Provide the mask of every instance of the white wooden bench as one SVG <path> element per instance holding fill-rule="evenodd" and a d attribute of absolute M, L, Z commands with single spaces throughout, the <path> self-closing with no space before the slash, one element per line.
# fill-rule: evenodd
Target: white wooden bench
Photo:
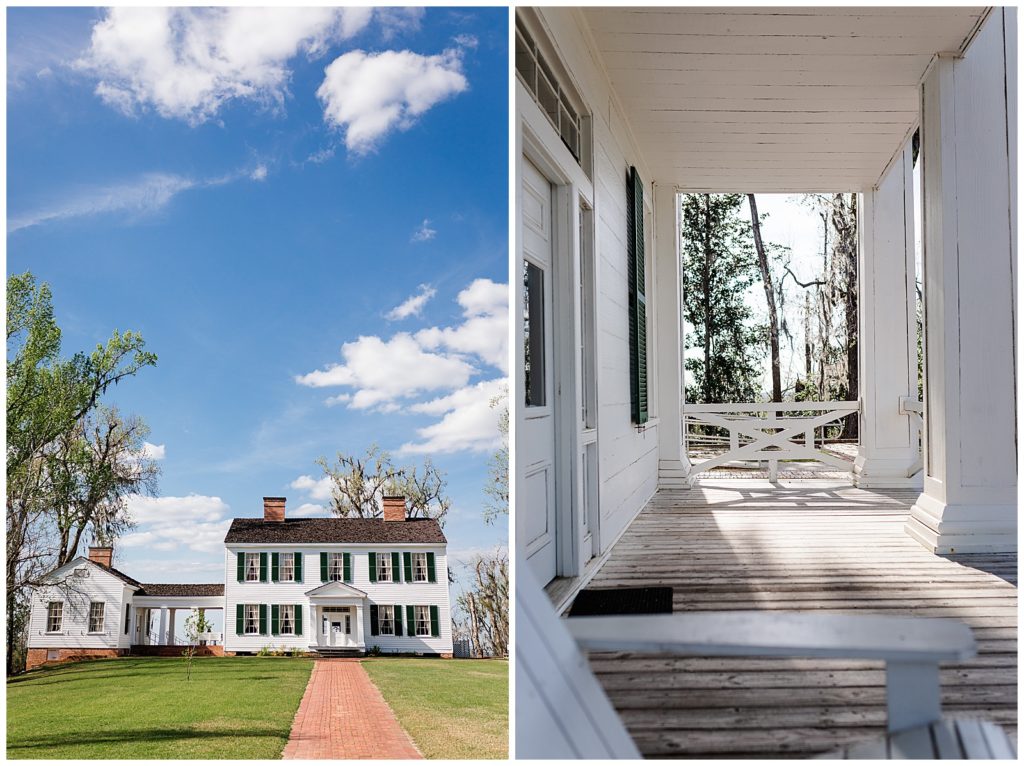
<path fill-rule="evenodd" d="M 916 757 L 999 757 L 972 755 L 980 752 L 1001 753 L 1014 747 L 1000 728 L 975 722 L 943 722 L 940 709 L 939 662 L 970 659 L 977 652 L 970 629 L 962 622 L 944 619 L 764 612 L 724 612 L 637 616 L 559 618 L 521 559 L 516 571 L 516 758 L 640 758 L 639 752 L 587 663 L 584 651 L 626 651 L 680 655 L 872 659 L 886 662 L 888 736 L 876 743 L 866 743 L 863 749 L 875 755 L 863 756 L 860 749 L 834 753 L 830 757 L 896 757 L 921 750 L 917 746 L 933 734 L 928 727 L 959 735 L 961 726 L 973 743 L 980 735 L 988 750 L 964 747 L 956 756 L 943 735 L 941 754 Z"/>

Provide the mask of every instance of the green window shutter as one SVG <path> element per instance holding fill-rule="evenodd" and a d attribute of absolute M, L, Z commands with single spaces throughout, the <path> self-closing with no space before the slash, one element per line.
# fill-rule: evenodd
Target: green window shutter
<path fill-rule="evenodd" d="M 406 605 L 407 629 L 407 635 L 411 636 L 415 636 L 416 632 L 415 627 L 415 611 L 413 605 Z"/>
<path fill-rule="evenodd" d="M 238 582 L 243 582 L 245 578 L 245 556 L 244 552 L 237 552 L 237 578 Z"/>
<path fill-rule="evenodd" d="M 267 634 L 267 604 L 259 604 L 259 632 L 262 636 Z"/>
<path fill-rule="evenodd" d="M 271 555 L 271 582 L 279 582 L 279 553 L 274 551 Z"/>
<path fill-rule="evenodd" d="M 439 613 L 439 609 L 437 605 L 432 605 L 429 607 L 430 617 L 430 621 L 431 637 L 440 637 Z"/>
<path fill-rule="evenodd" d="M 375 636 L 379 635 L 379 612 L 377 604 L 370 604 L 370 613 L 371 635 Z"/>
<path fill-rule="evenodd" d="M 293 554 L 294 558 L 294 576 L 296 582 L 303 582 L 302 565 L 302 552 L 296 552 Z"/>
<path fill-rule="evenodd" d="M 628 288 L 629 296 L 628 313 L 631 413 L 632 421 L 638 425 L 648 421 L 647 334 L 646 289 L 643 184 L 635 168 L 631 166 L 627 183 L 627 216 Z"/>
<path fill-rule="evenodd" d="M 244 635 L 244 605 L 240 603 L 236 605 L 236 635 Z"/>
<path fill-rule="evenodd" d="M 394 620 L 395 624 L 394 629 L 394 635 L 397 637 L 403 635 L 402 630 L 402 605 L 396 605 L 393 607 L 394 613 Z"/>
<path fill-rule="evenodd" d="M 343 555 L 343 581 L 347 583 L 352 583 L 352 572 L 351 553 L 345 552 Z"/>
<path fill-rule="evenodd" d="M 260 552 L 260 582 L 267 582 L 268 566 L 267 556 L 266 552 Z"/>
<path fill-rule="evenodd" d="M 302 605 L 296 604 L 294 607 L 294 629 L 295 635 L 302 635 Z"/>
<path fill-rule="evenodd" d="M 432 583 L 436 583 L 436 576 L 435 553 L 431 552 L 427 552 L 427 571 L 428 581 Z"/>
<path fill-rule="evenodd" d="M 328 554 L 325 552 L 320 552 L 320 560 L 321 582 L 327 582 L 328 578 Z"/>
<path fill-rule="evenodd" d="M 401 565 L 400 558 L 400 554 L 397 552 L 391 552 L 392 566 L 392 578 L 393 582 L 401 582 L 400 569 Z"/>
<path fill-rule="evenodd" d="M 377 554 L 374 552 L 370 552 L 368 555 L 369 567 L 369 576 L 370 582 L 377 582 L 376 566 L 376 562 Z"/>
<path fill-rule="evenodd" d="M 273 604 L 271 607 L 271 635 L 279 635 L 280 617 L 280 609 L 278 604 Z"/>
<path fill-rule="evenodd" d="M 411 552 L 404 552 L 403 557 L 404 561 L 405 579 L 406 582 L 411 582 L 413 578 L 412 556 Z"/>

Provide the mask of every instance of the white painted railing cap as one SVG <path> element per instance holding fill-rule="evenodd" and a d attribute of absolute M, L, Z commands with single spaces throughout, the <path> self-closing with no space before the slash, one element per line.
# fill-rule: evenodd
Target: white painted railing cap
<path fill-rule="evenodd" d="M 712 612 L 659 615 L 569 618 L 567 622 L 571 634 L 582 648 L 592 651 L 621 651 L 708 656 L 763 656 L 819 658 L 873 659 L 894 662 L 937 662 L 969 659 L 976 654 L 976 645 L 969 627 L 960 621 L 950 619 L 859 615 L 745 611 L 741 612 Z"/>

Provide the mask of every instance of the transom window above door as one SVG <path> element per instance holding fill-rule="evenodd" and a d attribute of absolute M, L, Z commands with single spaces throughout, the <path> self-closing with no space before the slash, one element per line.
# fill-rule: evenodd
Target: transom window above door
<path fill-rule="evenodd" d="M 256 582 L 260 580 L 260 554 L 247 552 L 245 555 L 245 580 L 248 582 Z"/>

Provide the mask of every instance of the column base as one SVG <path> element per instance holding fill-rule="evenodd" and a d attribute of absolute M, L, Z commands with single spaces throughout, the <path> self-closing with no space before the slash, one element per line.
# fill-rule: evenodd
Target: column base
<path fill-rule="evenodd" d="M 1017 551 L 1017 509 L 1015 505 L 963 504 L 949 505 L 926 494 L 921 494 L 911 510 L 911 516 L 904 528 L 908 534 L 933 553 L 942 554 L 971 553 L 1012 553 Z"/>
<path fill-rule="evenodd" d="M 660 459 L 658 467 L 658 489 L 689 489 L 688 478 L 693 467 L 687 457 L 684 456 L 680 459 Z"/>
<path fill-rule="evenodd" d="M 923 472 L 919 470 L 910 476 L 907 475 L 915 466 L 919 459 L 916 455 L 909 458 L 891 459 L 869 458 L 858 455 L 851 472 L 854 485 L 860 488 L 886 488 L 923 489 Z"/>

